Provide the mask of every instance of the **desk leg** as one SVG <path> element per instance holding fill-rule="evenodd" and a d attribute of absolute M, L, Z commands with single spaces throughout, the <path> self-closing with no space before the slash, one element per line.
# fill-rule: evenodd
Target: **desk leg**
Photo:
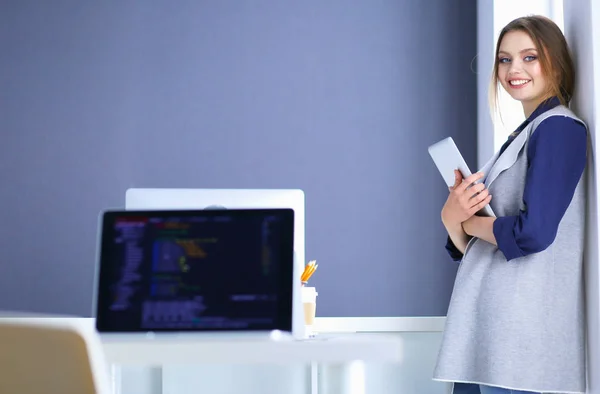
<path fill-rule="evenodd" d="M 318 377 L 318 392 L 330 394 L 366 394 L 365 368 L 363 361 L 354 361 L 346 364 L 320 365 Z"/>
<path fill-rule="evenodd" d="M 163 371 L 161 366 L 139 368 L 129 368 L 113 363 L 110 367 L 110 385 L 112 390 L 112 394 L 122 394 L 131 392 L 132 388 L 136 388 L 135 393 L 143 392 L 147 394 L 163 394 Z M 123 373 L 124 368 L 126 377 L 124 380 Z"/>
<path fill-rule="evenodd" d="M 163 392 L 163 370 L 162 366 L 155 366 L 157 367 L 152 367 L 150 371 L 151 377 L 151 382 L 152 394 L 162 394 Z"/>
<path fill-rule="evenodd" d="M 313 363 L 310 363 L 310 369 L 309 373 L 310 377 L 309 379 L 310 385 L 309 393 L 312 394 L 318 394 L 319 392 L 319 364 L 315 362 L 311 362 Z"/>
<path fill-rule="evenodd" d="M 122 367 L 119 365 L 115 364 L 111 364 L 110 367 L 110 376 L 112 393 L 115 394 L 122 394 Z"/>

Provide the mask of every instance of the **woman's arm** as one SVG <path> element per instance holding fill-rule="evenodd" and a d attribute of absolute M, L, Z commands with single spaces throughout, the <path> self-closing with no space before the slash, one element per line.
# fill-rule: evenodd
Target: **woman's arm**
<path fill-rule="evenodd" d="M 467 235 L 479 238 L 484 240 L 492 244 L 497 246 L 497 242 L 494 234 L 493 227 L 494 222 L 497 218 L 491 217 L 474 216 L 463 222 L 462 227 L 464 231 Z"/>
<path fill-rule="evenodd" d="M 508 261 L 543 251 L 554 242 L 562 218 L 569 206 L 586 164 L 587 131 L 583 125 L 570 118 L 561 116 L 552 116 L 542 121 L 530 138 L 527 153 L 529 163 L 522 200 L 525 208 L 515 215 L 498 217 L 493 223 L 493 232 L 498 248 L 504 255 Z"/>
<path fill-rule="evenodd" d="M 444 224 L 452 242 L 459 251 L 464 254 L 466 246 L 471 238 L 468 234 L 467 235 L 460 224 L 453 225 L 444 223 Z"/>

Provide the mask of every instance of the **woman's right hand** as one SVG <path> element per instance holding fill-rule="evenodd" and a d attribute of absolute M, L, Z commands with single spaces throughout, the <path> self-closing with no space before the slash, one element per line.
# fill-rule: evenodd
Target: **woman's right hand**
<path fill-rule="evenodd" d="M 482 178 L 484 174 L 479 172 L 463 179 L 462 175 L 459 170 L 455 170 L 455 184 L 449 188 L 450 193 L 444 206 L 441 213 L 442 221 L 446 227 L 455 227 L 460 225 L 472 216 L 490 202 L 492 197 L 483 183 L 472 184 Z"/>

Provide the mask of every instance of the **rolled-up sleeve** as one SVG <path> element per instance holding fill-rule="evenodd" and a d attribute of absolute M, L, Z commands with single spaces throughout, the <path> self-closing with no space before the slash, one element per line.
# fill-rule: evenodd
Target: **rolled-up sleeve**
<path fill-rule="evenodd" d="M 494 221 L 493 230 L 499 250 L 503 253 L 506 259 L 510 260 L 545 250 L 554 241 L 560 223 L 573 197 L 575 189 L 582 175 L 586 164 L 587 132 L 584 126 L 571 118 L 560 116 L 552 116 L 541 122 L 530 139 L 527 152 L 529 162 L 523 199 L 526 209 L 514 216 L 499 217 Z"/>
<path fill-rule="evenodd" d="M 446 250 L 450 256 L 452 260 L 458 262 L 462 261 L 463 255 L 463 254 L 454 244 L 450 236 L 448 236 L 446 246 Z"/>

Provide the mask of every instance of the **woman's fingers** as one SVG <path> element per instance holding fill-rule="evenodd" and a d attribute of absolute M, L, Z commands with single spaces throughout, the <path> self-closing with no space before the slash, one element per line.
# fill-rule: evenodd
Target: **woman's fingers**
<path fill-rule="evenodd" d="M 453 187 L 455 188 L 462 182 L 463 178 L 461 172 L 458 170 L 454 170 L 455 178 L 455 183 Z"/>
<path fill-rule="evenodd" d="M 476 204 L 471 208 L 469 213 L 472 215 L 474 214 L 485 207 L 491 200 L 493 196 L 488 194 L 486 198 L 483 199 L 483 200 Z"/>
<path fill-rule="evenodd" d="M 453 191 L 458 186 L 461 184 L 463 179 L 462 174 L 459 170 L 455 169 L 454 171 L 455 177 L 455 182 L 453 186 L 449 187 L 449 191 Z"/>
<path fill-rule="evenodd" d="M 481 192 L 485 189 L 485 184 L 481 183 L 478 183 L 467 189 L 467 191 L 471 196 L 471 198 L 477 194 Z"/>
<path fill-rule="evenodd" d="M 487 190 L 483 183 L 478 183 L 464 191 L 458 197 L 461 202 L 461 205 L 467 209 L 468 209 L 480 201 L 479 196 Z M 456 193 L 459 193 L 458 189 Z M 485 198 L 485 194 L 482 198 Z"/>
<path fill-rule="evenodd" d="M 456 186 L 456 190 L 462 193 L 464 191 L 468 188 L 475 182 L 483 177 L 485 175 L 481 172 L 477 172 L 477 173 L 471 175 L 466 178 L 464 178 L 460 185 Z"/>
<path fill-rule="evenodd" d="M 479 203 L 482 200 L 486 198 L 489 194 L 489 190 L 485 188 L 486 187 L 482 185 L 482 187 L 477 189 L 482 189 L 480 190 L 479 190 L 474 194 L 470 196 L 469 203 L 472 205 Z"/>

